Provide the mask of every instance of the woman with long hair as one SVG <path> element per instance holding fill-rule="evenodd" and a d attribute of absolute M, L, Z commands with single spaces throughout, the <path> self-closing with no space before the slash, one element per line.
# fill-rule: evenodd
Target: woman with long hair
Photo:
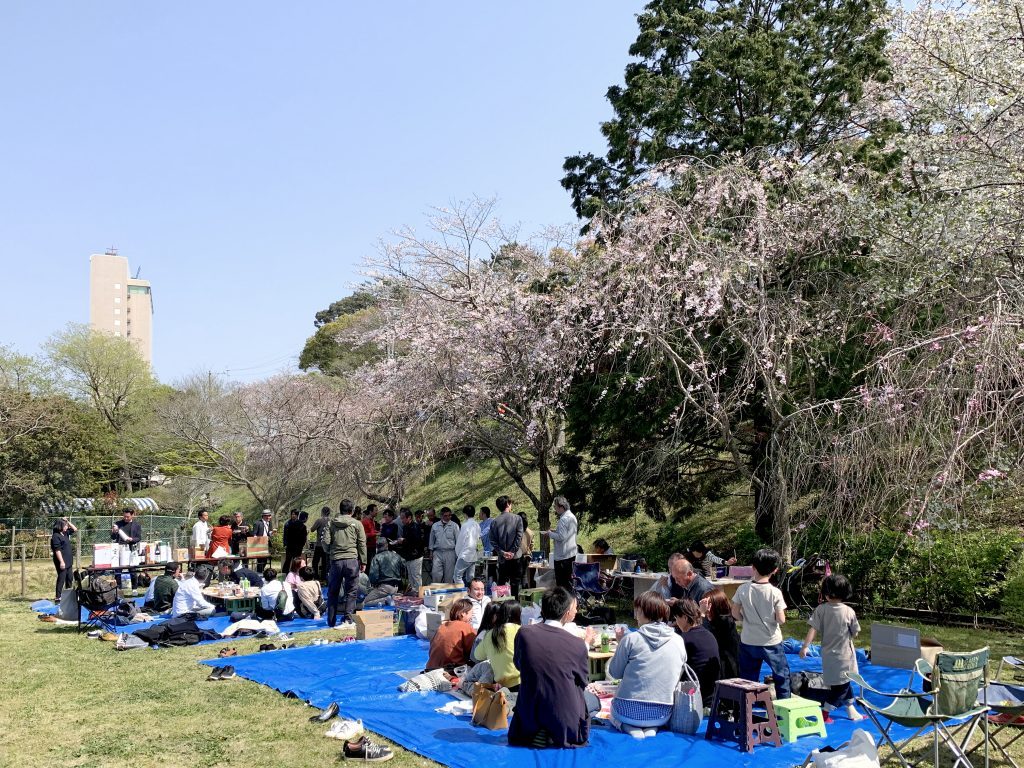
<path fill-rule="evenodd" d="M 50 546 L 54 565 L 56 571 L 55 602 L 60 603 L 63 589 L 72 587 L 73 552 L 70 534 L 78 531 L 66 516 L 56 520 L 53 526 Z"/>
<path fill-rule="evenodd" d="M 517 601 L 507 600 L 497 603 L 498 607 L 493 623 L 485 637 L 473 652 L 473 660 L 478 662 L 489 661 L 493 672 L 495 682 L 512 690 L 518 690 L 520 682 L 520 674 L 513 661 L 515 638 L 520 628 L 522 607 Z"/>
<path fill-rule="evenodd" d="M 700 606 L 706 619 L 708 628 L 717 641 L 721 666 L 720 679 L 734 678 L 739 676 L 738 656 L 739 652 L 739 636 L 732 613 L 732 603 L 721 588 L 715 588 L 700 601 Z"/>

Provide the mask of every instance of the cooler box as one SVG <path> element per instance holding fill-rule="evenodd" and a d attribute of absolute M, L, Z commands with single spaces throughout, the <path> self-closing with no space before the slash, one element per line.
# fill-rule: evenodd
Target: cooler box
<path fill-rule="evenodd" d="M 94 566 L 99 567 L 109 567 L 117 564 L 118 556 L 117 549 L 117 545 L 112 543 L 105 543 L 103 544 L 94 544 L 93 561 Z"/>

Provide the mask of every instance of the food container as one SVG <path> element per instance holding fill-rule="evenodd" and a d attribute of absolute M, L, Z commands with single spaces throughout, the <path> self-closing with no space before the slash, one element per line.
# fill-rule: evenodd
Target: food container
<path fill-rule="evenodd" d="M 626 573 L 633 573 L 635 570 L 637 564 L 637 560 L 632 560 L 621 558 L 619 560 L 619 571 Z"/>

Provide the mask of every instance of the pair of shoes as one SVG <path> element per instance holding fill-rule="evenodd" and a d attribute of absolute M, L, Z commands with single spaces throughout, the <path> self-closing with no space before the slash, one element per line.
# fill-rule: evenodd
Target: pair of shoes
<path fill-rule="evenodd" d="M 320 713 L 309 718 L 309 722 L 326 722 L 338 714 L 338 706 L 337 702 L 333 702 Z"/>
<path fill-rule="evenodd" d="M 326 737 L 347 741 L 355 741 L 363 732 L 363 725 L 361 720 L 351 720 L 340 718 L 333 723 L 325 734 Z"/>
<path fill-rule="evenodd" d="M 94 630 L 87 633 L 87 637 L 93 639 L 97 639 L 101 636 L 102 632 L 101 630 Z"/>
<path fill-rule="evenodd" d="M 98 638 L 104 641 L 115 642 L 118 640 L 118 634 L 111 632 L 103 632 Z"/>
<path fill-rule="evenodd" d="M 328 641 L 323 638 L 316 638 L 311 641 L 310 645 L 315 646 L 325 645 Z"/>
<path fill-rule="evenodd" d="M 228 665 L 230 666 L 218 667 L 214 668 L 206 680 L 215 681 L 227 680 L 236 676 L 235 667 Z"/>
<path fill-rule="evenodd" d="M 383 762 L 392 759 L 394 756 L 393 752 L 387 747 L 383 745 L 379 745 L 364 736 L 357 742 L 346 742 L 343 748 L 343 755 L 346 759 L 350 758 L 359 759 L 369 762 Z"/>
<path fill-rule="evenodd" d="M 259 650 L 260 652 L 277 650 L 277 648 L 274 644 L 270 643 L 264 643 L 259 646 Z"/>
<path fill-rule="evenodd" d="M 57 616 L 52 614 L 48 615 L 43 615 L 38 615 L 39 620 L 45 622 L 50 623 L 54 623 L 59 620 Z"/>
<path fill-rule="evenodd" d="M 238 651 L 234 648 L 224 648 L 218 653 L 218 657 L 223 658 L 236 656 Z"/>

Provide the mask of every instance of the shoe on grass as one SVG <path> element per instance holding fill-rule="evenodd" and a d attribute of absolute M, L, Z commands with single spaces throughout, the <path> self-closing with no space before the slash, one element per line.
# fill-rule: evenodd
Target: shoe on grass
<path fill-rule="evenodd" d="M 324 735 L 330 738 L 342 740 L 347 742 L 354 741 L 363 734 L 364 730 L 362 721 L 338 718 Z"/>
<path fill-rule="evenodd" d="M 365 736 L 356 742 L 346 742 L 343 748 L 343 756 L 347 759 L 359 759 L 369 762 L 383 762 L 392 759 L 394 756 L 393 752 L 386 746 L 376 744 Z"/>
<path fill-rule="evenodd" d="M 235 667 L 229 665 L 223 668 L 218 679 L 223 680 L 227 680 L 236 677 Z"/>
<path fill-rule="evenodd" d="M 223 667 L 215 667 L 208 676 L 207 680 L 212 681 L 217 681 L 221 679 L 220 677 L 225 668 Z"/>
<path fill-rule="evenodd" d="M 338 706 L 337 702 L 333 702 L 318 714 L 309 718 L 310 722 L 326 722 L 334 717 L 338 714 Z"/>

